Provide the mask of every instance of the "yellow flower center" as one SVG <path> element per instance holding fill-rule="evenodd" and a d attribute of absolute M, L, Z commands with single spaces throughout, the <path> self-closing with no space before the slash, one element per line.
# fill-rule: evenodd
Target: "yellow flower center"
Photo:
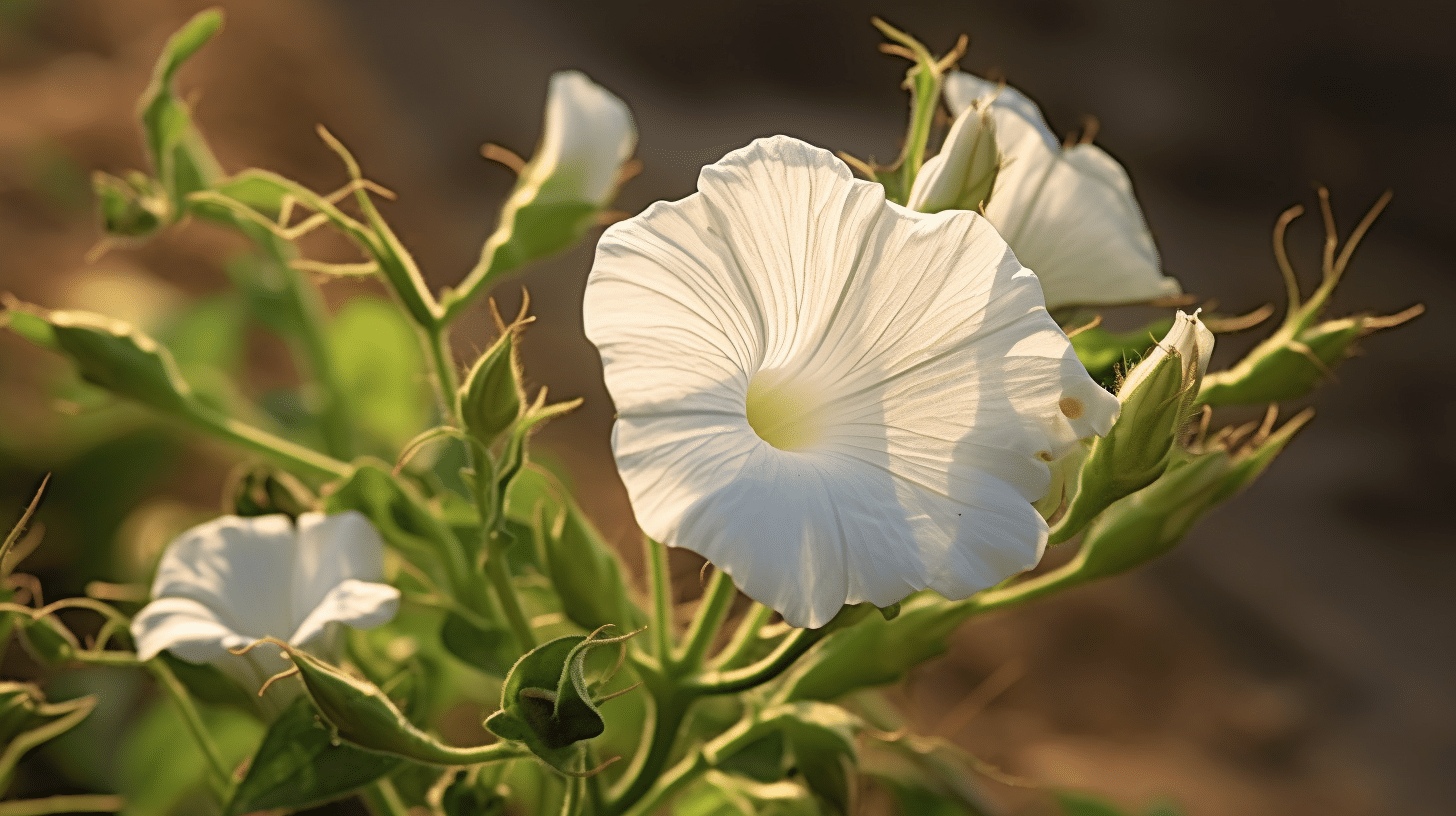
<path fill-rule="evenodd" d="M 823 437 L 824 424 L 820 409 L 823 396 L 788 381 L 781 382 L 771 372 L 759 372 L 750 383 L 746 399 L 746 414 L 749 425 L 759 437 L 772 446 L 784 451 L 796 451 L 812 446 Z"/>

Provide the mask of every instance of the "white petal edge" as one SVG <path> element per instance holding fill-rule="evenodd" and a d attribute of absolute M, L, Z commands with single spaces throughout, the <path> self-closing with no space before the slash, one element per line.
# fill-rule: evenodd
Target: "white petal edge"
<path fill-rule="evenodd" d="M 537 203 L 584 202 L 605 206 L 616 189 L 621 169 L 635 148 L 637 136 L 631 113 L 623 101 L 578 71 L 560 71 L 550 78 L 542 141 L 522 186 L 536 189 L 532 197 Z"/>

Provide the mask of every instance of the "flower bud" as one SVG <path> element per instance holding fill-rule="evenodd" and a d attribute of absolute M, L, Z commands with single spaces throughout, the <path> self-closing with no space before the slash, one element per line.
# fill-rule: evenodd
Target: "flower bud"
<path fill-rule="evenodd" d="M 515 327 L 510 327 L 476 362 L 458 393 L 459 410 L 467 431 L 484 446 L 488 447 L 521 416 L 525 398 L 521 383 L 521 374 L 516 354 Z"/>
<path fill-rule="evenodd" d="M 979 211 L 990 196 L 999 168 L 1000 156 L 995 135 L 994 121 L 982 104 L 974 103 L 964 109 L 956 119 L 946 137 L 940 153 L 926 162 L 916 178 L 907 203 L 908 208 L 928 213 L 951 209 Z"/>
<path fill-rule="evenodd" d="M 1167 468 L 1169 452 L 1190 416 L 1214 345 L 1213 335 L 1197 317 L 1180 311 L 1169 333 L 1131 370 L 1118 392 L 1122 411 L 1109 433 L 1095 441 L 1081 472 L 1078 488 L 1054 540 L 1066 540 L 1111 503 L 1154 482 Z"/>
<path fill-rule="evenodd" d="M 153 234 L 171 218 L 171 203 L 155 181 L 133 170 L 124 179 L 98 171 L 92 178 L 103 229 L 107 235 L 118 238 L 140 238 Z"/>
<path fill-rule="evenodd" d="M 1248 445 L 1236 452 L 1222 446 L 1200 452 L 1178 452 L 1164 475 L 1144 489 L 1111 505 L 1088 529 L 1077 558 L 1079 579 L 1088 580 L 1124 572 L 1171 549 L 1202 516 L 1252 483 L 1314 414 L 1308 409 L 1288 421 L 1277 432 L 1269 433 L 1274 419 L 1273 411 Z"/>

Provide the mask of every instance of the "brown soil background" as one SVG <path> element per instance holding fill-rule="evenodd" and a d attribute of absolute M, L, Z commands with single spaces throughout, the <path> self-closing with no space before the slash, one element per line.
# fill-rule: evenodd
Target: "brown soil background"
<path fill-rule="evenodd" d="M 1212 7 L 1134 0 L 869 4 L 866 0 L 785 3 L 391 2 L 387 0 L 228 2 L 229 26 L 182 76 L 197 95 L 197 115 L 228 169 L 263 165 L 327 190 L 342 176 L 311 130 L 320 121 L 348 142 L 371 176 L 401 195 L 386 211 L 437 286 L 454 282 L 472 263 L 511 177 L 476 154 L 484 140 L 530 154 L 550 71 L 578 67 L 629 101 L 638 122 L 644 170 L 618 202 L 626 211 L 691 192 L 698 168 L 758 136 L 781 132 L 862 156 L 892 157 L 902 125 L 901 63 L 878 55 L 869 16 L 878 13 L 942 50 L 963 30 L 974 38 L 964 68 L 998 72 L 1036 98 L 1061 133 L 1095 113 L 1102 144 L 1129 167 L 1170 274 L 1234 312 L 1277 301 L 1280 289 L 1268 247 L 1272 219 L 1291 203 L 1314 204 L 1313 183 L 1330 186 L 1344 230 L 1384 188 L 1397 198 L 1358 255 L 1334 309 L 1391 312 L 1424 301 L 1429 314 L 1391 336 L 1378 336 L 1317 395 L 1320 415 L 1252 492 L 1209 517 L 1176 552 L 1141 572 L 965 627 L 951 655 L 917 671 L 902 691 L 923 731 L 943 730 L 996 766 L 1040 784 L 1096 790 L 1133 809 L 1170 797 L 1192 816 L 1439 816 L 1456 810 L 1456 655 L 1454 648 L 1456 552 L 1444 516 L 1456 453 L 1452 422 L 1456 358 L 1444 328 L 1456 298 L 1450 254 L 1456 79 L 1451 16 L 1416 0 L 1231 2 Z M 87 204 L 46 197 L 35 156 L 63 153 L 80 173 L 142 166 L 131 110 L 164 37 L 201 5 L 187 0 L 55 0 L 33 4 L 24 27 L 0 26 L 0 289 L 48 305 L 70 305 L 77 280 L 130 274 L 163 281 L 187 297 L 221 289 L 226 239 L 198 230 L 174 231 L 143 250 L 114 252 L 93 269 L 82 258 L 98 236 Z M 558 396 L 586 396 L 588 407 L 543 433 L 542 442 L 570 467 L 593 514 L 615 541 L 632 539 L 631 518 L 606 446 L 611 415 L 594 352 L 581 335 L 579 301 L 591 254 L 583 249 L 539 265 L 525 279 L 540 321 L 528 337 L 527 372 Z M 0 337 L 0 384 L 8 436 L 61 427 L 36 393 L 52 359 Z M 193 506 L 213 507 L 228 457 L 205 447 L 178 464 L 168 492 Z M 987 794 L 1015 813 L 1045 813 L 1044 795 L 986 782 Z M 1317 220 L 1308 215 L 1295 231 L 1296 261 L 1312 284 L 1317 261 Z M 992 675 L 1012 682 L 972 717 L 944 717 Z M 287 380 L 281 348 L 262 342 L 249 358 L 257 375 Z M 0 484 L 0 510 L 17 513 L 40 471 Z M 463 356 L 489 341 L 488 321 L 477 311 L 456 335 Z M 1213 365 L 1230 364 L 1247 341 L 1222 343 Z M 694 586 L 692 557 L 675 561 L 684 588 Z"/>

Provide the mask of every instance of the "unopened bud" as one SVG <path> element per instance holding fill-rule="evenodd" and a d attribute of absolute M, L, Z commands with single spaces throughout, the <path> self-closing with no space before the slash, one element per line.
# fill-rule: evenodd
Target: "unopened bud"
<path fill-rule="evenodd" d="M 926 162 L 917 176 L 907 202 L 907 207 L 921 212 L 932 213 L 953 209 L 979 211 L 990 197 L 999 168 L 1000 156 L 996 140 L 994 122 L 983 104 L 973 103 L 959 114 L 946 137 L 940 153 Z"/>

